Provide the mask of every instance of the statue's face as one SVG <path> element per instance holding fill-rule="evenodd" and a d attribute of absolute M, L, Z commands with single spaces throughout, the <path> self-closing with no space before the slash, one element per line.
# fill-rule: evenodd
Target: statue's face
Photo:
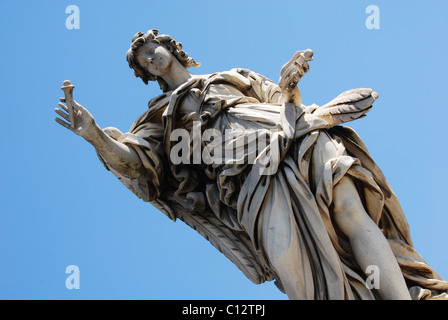
<path fill-rule="evenodd" d="M 138 49 L 137 54 L 137 60 L 141 67 L 146 70 L 150 73 L 155 76 L 162 77 L 168 73 L 175 57 L 163 46 L 156 43 L 150 42 L 146 42 L 143 46 Z"/>

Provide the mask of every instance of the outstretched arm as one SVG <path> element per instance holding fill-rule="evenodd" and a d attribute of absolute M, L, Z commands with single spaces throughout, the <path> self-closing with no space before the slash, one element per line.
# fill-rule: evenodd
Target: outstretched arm
<path fill-rule="evenodd" d="M 69 112 L 69 108 L 62 103 L 58 104 L 60 108 L 55 108 L 55 112 L 62 118 L 55 117 L 56 122 L 73 132 L 82 137 L 98 150 L 98 151 L 113 168 L 122 174 L 130 178 L 139 178 L 142 168 L 141 160 L 134 149 L 122 143 L 116 141 L 107 135 L 96 123 L 93 117 L 88 110 L 73 100 L 73 121 L 70 120 Z M 61 102 L 66 102 L 64 98 L 60 98 Z"/>

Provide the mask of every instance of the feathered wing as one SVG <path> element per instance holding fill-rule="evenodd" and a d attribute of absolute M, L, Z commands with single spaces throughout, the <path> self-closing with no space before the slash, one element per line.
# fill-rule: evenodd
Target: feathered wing
<path fill-rule="evenodd" d="M 274 279 L 274 274 L 270 269 L 259 257 L 247 233 L 231 229 L 224 224 L 212 213 L 207 211 L 195 212 L 190 212 L 185 209 L 174 201 L 157 199 L 151 203 L 158 209 L 170 217 L 174 217 L 181 220 L 195 230 L 213 245 L 216 249 L 222 253 L 238 267 L 245 275 L 249 279 L 257 285 L 266 281 L 270 281 Z"/>
<path fill-rule="evenodd" d="M 151 200 L 147 197 L 148 189 L 148 185 L 140 179 L 132 179 L 121 174 L 108 164 L 97 150 L 97 155 L 107 170 L 113 173 L 120 181 L 124 185 L 138 197 L 144 201 L 149 202 L 157 209 L 163 213 L 173 221 L 179 219 L 195 230 L 207 240 L 230 260 L 255 284 L 259 284 L 274 279 L 274 274 L 265 262 L 260 258 L 258 253 L 255 249 L 247 233 L 229 228 L 217 217 L 213 213 L 206 210 L 198 211 L 189 211 L 177 202 L 169 190 L 165 190 L 161 198 Z M 281 285 L 277 281 L 277 285 L 281 290 Z"/>
<path fill-rule="evenodd" d="M 371 89 L 367 88 L 359 88 L 350 90 L 344 92 L 328 103 L 320 107 L 317 107 L 311 112 L 315 115 L 327 121 L 331 125 L 335 126 L 341 124 L 364 117 L 366 114 L 372 107 L 373 102 L 377 99 L 379 95 Z"/>

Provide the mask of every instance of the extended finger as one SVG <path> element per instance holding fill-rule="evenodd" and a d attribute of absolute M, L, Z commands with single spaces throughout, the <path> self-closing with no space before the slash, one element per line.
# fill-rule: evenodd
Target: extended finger
<path fill-rule="evenodd" d="M 300 80 L 301 79 L 301 75 L 297 73 L 293 73 L 291 81 L 292 82 L 296 85 Z"/>
<path fill-rule="evenodd" d="M 56 117 L 55 120 L 57 123 L 68 129 L 70 129 L 70 125 L 62 120 L 62 119 Z"/>
<path fill-rule="evenodd" d="M 288 76 L 297 69 L 297 63 L 295 60 L 294 63 L 290 64 L 286 69 L 282 70 L 281 75 L 281 76 L 286 78 Z"/>
<path fill-rule="evenodd" d="M 302 68 L 306 69 L 307 67 L 309 70 L 309 65 L 307 61 L 303 60 L 303 59 L 301 56 L 299 59 L 295 60 L 293 65 L 294 65 L 295 68 Z"/>
<path fill-rule="evenodd" d="M 296 68 L 295 68 L 293 73 L 298 73 L 301 77 L 309 71 L 309 67 L 306 63 L 306 65 L 295 64 Z"/>
<path fill-rule="evenodd" d="M 69 112 L 69 110 L 67 106 L 62 103 L 58 103 L 58 104 L 61 108 L 67 112 Z"/>
<path fill-rule="evenodd" d="M 309 66 L 308 62 L 305 61 L 302 65 L 302 67 L 306 73 L 307 72 L 309 71 Z"/>
<path fill-rule="evenodd" d="M 294 62 L 295 61 L 299 58 L 302 53 L 302 51 L 297 51 L 289 61 L 282 67 L 281 72 L 282 73 L 284 73 Z"/>
<path fill-rule="evenodd" d="M 66 101 L 65 97 L 60 97 L 59 99 L 60 101 L 65 103 Z"/>
<path fill-rule="evenodd" d="M 55 112 L 63 118 L 69 122 L 70 122 L 69 115 L 64 112 L 61 110 L 57 108 L 55 108 Z"/>
<path fill-rule="evenodd" d="M 70 114 L 70 110 L 69 107 L 61 103 L 58 103 L 59 106 L 65 111 L 69 114 Z M 78 114 L 78 113 L 73 107 L 73 114 Z"/>
<path fill-rule="evenodd" d="M 287 85 L 288 85 L 291 80 L 290 74 L 289 74 L 285 76 L 282 76 L 280 80 L 279 85 L 282 89 Z"/>
<path fill-rule="evenodd" d="M 293 75 L 295 70 L 290 67 L 288 71 L 290 72 L 281 75 L 279 85 L 282 88 L 289 85 L 290 81 L 291 83 L 292 75 Z"/>

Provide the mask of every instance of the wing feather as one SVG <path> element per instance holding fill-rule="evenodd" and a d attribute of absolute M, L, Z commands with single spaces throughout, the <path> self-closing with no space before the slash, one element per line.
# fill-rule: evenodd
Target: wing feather
<path fill-rule="evenodd" d="M 344 92 L 328 103 L 320 107 L 316 108 L 313 112 L 314 115 L 324 119 L 332 125 L 337 125 L 364 117 L 366 114 L 372 107 L 373 102 L 380 96 L 371 89 L 367 88 L 351 89 Z"/>
<path fill-rule="evenodd" d="M 187 211 L 177 203 L 169 201 L 169 206 L 176 218 L 181 220 L 195 230 L 213 245 L 216 249 L 222 253 L 238 267 L 250 280 L 256 284 L 262 283 L 266 281 L 270 281 L 274 279 L 274 274 L 270 269 L 260 258 L 247 234 L 243 232 L 230 229 L 224 224 L 213 214 L 207 211 L 197 212 L 191 212 Z"/>

